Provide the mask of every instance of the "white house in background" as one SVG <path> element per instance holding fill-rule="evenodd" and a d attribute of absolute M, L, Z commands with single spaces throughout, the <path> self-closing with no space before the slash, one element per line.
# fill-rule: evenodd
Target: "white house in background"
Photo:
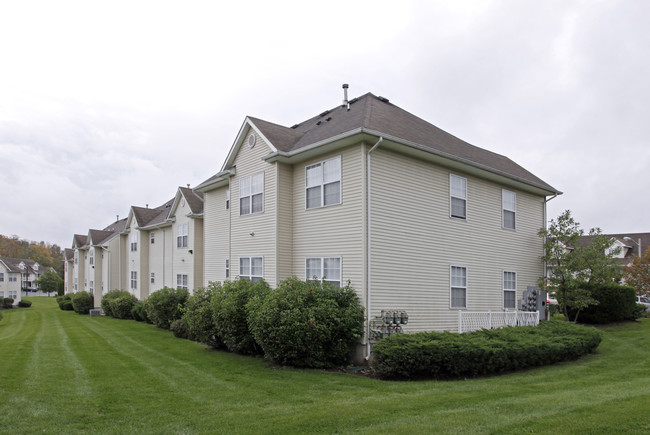
<path fill-rule="evenodd" d="M 10 298 L 14 299 L 14 304 L 17 304 L 21 299 L 21 280 L 23 271 L 19 266 L 21 259 L 5 258 L 0 256 L 0 298 Z"/>
<path fill-rule="evenodd" d="M 292 274 L 302 279 L 320 279 L 340 285 L 350 282 L 365 305 L 368 323 L 383 310 L 404 309 L 409 315 L 408 331 L 457 330 L 459 311 L 513 311 L 527 286 L 535 286 L 545 270 L 539 260 L 544 246 L 537 233 L 545 224 L 546 198 L 561 193 L 508 158 L 469 144 L 390 103 L 386 98 L 366 94 L 289 128 L 247 116 L 220 171 L 194 189 L 204 194 L 204 284 L 239 277 L 255 280 L 263 278 L 273 287 Z"/>

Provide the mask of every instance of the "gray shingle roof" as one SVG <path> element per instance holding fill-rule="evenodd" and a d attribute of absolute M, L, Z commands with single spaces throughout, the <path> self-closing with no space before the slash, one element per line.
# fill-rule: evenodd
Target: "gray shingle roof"
<path fill-rule="evenodd" d="M 472 145 L 446 132 L 424 120 L 392 104 L 384 98 L 369 93 L 350 101 L 350 110 L 343 106 L 338 106 L 317 116 L 302 122 L 291 128 L 272 123 L 256 118 L 248 117 L 280 152 L 293 152 L 332 138 L 361 130 L 391 137 L 410 143 L 439 154 L 450 156 L 465 162 L 487 168 L 555 193 L 560 193 L 554 188 L 505 156 Z"/>
<path fill-rule="evenodd" d="M 113 231 L 95 230 L 91 229 L 89 232 L 89 238 L 88 243 L 91 245 L 96 245 L 100 244 L 113 235 Z"/>
<path fill-rule="evenodd" d="M 74 244 L 77 248 L 81 248 L 87 245 L 87 235 L 74 234 Z"/>
<path fill-rule="evenodd" d="M 184 187 L 179 187 L 182 193 L 185 198 L 190 209 L 193 214 L 203 214 L 203 192 L 194 192 L 192 189 Z"/>

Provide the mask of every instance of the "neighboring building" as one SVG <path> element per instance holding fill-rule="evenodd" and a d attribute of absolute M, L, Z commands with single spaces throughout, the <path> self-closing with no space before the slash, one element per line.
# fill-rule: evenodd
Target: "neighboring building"
<path fill-rule="evenodd" d="M 457 329 L 459 311 L 513 311 L 527 286 L 535 286 L 544 269 L 540 259 L 544 245 L 536 233 L 545 226 L 546 198 L 561 193 L 508 158 L 469 144 L 390 103 L 387 99 L 368 94 L 288 128 L 252 117 L 246 118 L 220 172 L 194 188 L 204 194 L 204 283 L 241 277 L 253 280 L 263 278 L 273 287 L 292 274 L 302 279 L 319 279 L 343 286 L 349 281 L 362 299 L 369 320 L 389 308 L 409 311 L 408 331 Z"/>
<path fill-rule="evenodd" d="M 650 246 L 650 233 L 621 233 L 617 234 L 604 234 L 612 239 L 612 243 L 607 253 L 613 253 L 619 250 L 614 255 L 622 266 L 626 266 L 630 264 L 634 256 L 642 256 Z M 578 243 L 584 247 L 590 243 L 590 236 L 581 236 Z"/>
<path fill-rule="evenodd" d="M 14 304 L 17 304 L 21 299 L 21 287 L 23 271 L 18 264 L 24 259 L 17 259 L 0 257 L 0 298 L 10 298 L 14 299 Z"/>

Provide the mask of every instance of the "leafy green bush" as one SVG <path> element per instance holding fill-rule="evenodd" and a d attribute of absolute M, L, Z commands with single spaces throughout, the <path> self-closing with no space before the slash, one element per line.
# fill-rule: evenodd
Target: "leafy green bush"
<path fill-rule="evenodd" d="M 3 298 L 2 301 L 2 308 L 9 309 L 13 307 L 13 302 L 15 301 L 11 298 Z"/>
<path fill-rule="evenodd" d="M 22 298 L 18 303 L 18 306 L 22 308 L 26 308 L 31 307 L 32 303 L 30 300 Z"/>
<path fill-rule="evenodd" d="M 252 297 L 248 304 L 248 321 L 251 333 L 264 352 L 266 358 L 283 365 L 320 368 L 346 364 L 351 360 L 352 350 L 363 332 L 364 310 L 356 293 L 349 285 L 341 289 L 334 288 L 327 283 L 309 282 L 301 281 L 294 277 L 281 282 L 278 288 L 265 294 Z"/>
<path fill-rule="evenodd" d="M 216 334 L 230 351 L 243 354 L 262 354 L 263 350 L 253 337 L 249 329 L 246 305 L 252 297 L 265 298 L 270 289 L 267 283 L 263 279 L 255 283 L 246 279 L 241 279 L 234 281 L 226 281 L 222 283 L 211 283 L 209 287 L 213 293 L 211 306 Z"/>
<path fill-rule="evenodd" d="M 111 305 L 111 301 L 118 298 L 123 297 L 132 296 L 130 292 L 121 290 L 113 290 L 104 295 L 100 303 L 102 309 L 105 315 L 108 316 L 115 317 L 112 311 Z"/>
<path fill-rule="evenodd" d="M 182 317 L 181 310 L 189 295 L 188 291 L 184 289 L 174 289 L 166 287 L 156 291 L 149 296 L 145 304 L 147 315 L 154 325 L 162 329 L 169 329 L 171 322 Z"/>
<path fill-rule="evenodd" d="M 215 348 L 219 348 L 223 345 L 217 334 L 213 318 L 213 314 L 211 306 L 211 299 L 213 294 L 212 285 L 207 289 L 201 288 L 194 291 L 194 294 L 188 298 L 182 311 L 182 318 L 187 330 L 187 337 L 191 340 L 206 344 Z"/>
<path fill-rule="evenodd" d="M 151 322 L 147 315 L 145 308 L 145 301 L 137 301 L 132 308 L 131 311 L 132 318 L 137 321 L 151 323 Z"/>
<path fill-rule="evenodd" d="M 582 323 L 599 324 L 618 322 L 626 320 L 633 320 L 637 319 L 636 314 L 636 293 L 633 287 L 621 285 L 614 283 L 603 285 L 586 285 L 585 288 L 590 292 L 591 296 L 599 302 L 597 305 L 592 305 L 584 309 L 578 316 L 578 321 Z"/>
<path fill-rule="evenodd" d="M 88 292 L 82 291 L 73 294 L 72 300 L 72 304 L 75 312 L 79 314 L 89 314 L 90 309 L 94 309 L 94 300 L 93 296 Z"/>
<path fill-rule="evenodd" d="M 74 307 L 73 308 L 72 297 L 75 294 L 67 293 L 69 294 L 65 294 L 62 296 L 58 296 L 56 299 L 59 306 L 61 310 L 68 311 L 73 311 Z"/>
<path fill-rule="evenodd" d="M 138 300 L 134 295 L 129 294 L 110 299 L 108 305 L 109 305 L 112 316 L 119 319 L 132 319 L 132 309 Z"/>
<path fill-rule="evenodd" d="M 188 334 L 187 327 L 185 323 L 181 317 L 180 319 L 176 319 L 172 321 L 169 328 L 175 337 L 184 339 L 188 338 Z"/>
<path fill-rule="evenodd" d="M 601 342 L 601 334 L 598 330 L 569 322 L 550 321 L 542 323 L 536 327 L 513 327 L 489 330 L 484 330 L 461 334 L 446 332 L 441 333 L 435 332 L 393 335 L 380 341 L 372 349 L 372 367 L 378 376 L 384 378 L 451 378 L 468 377 L 498 373 L 576 359 L 583 355 L 594 351 Z"/>

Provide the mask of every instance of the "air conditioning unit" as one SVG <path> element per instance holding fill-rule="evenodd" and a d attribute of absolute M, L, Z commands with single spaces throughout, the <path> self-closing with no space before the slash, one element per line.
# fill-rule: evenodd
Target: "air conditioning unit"
<path fill-rule="evenodd" d="M 92 309 L 89 311 L 89 315 L 92 316 L 100 316 L 101 314 L 101 310 L 99 309 Z"/>

